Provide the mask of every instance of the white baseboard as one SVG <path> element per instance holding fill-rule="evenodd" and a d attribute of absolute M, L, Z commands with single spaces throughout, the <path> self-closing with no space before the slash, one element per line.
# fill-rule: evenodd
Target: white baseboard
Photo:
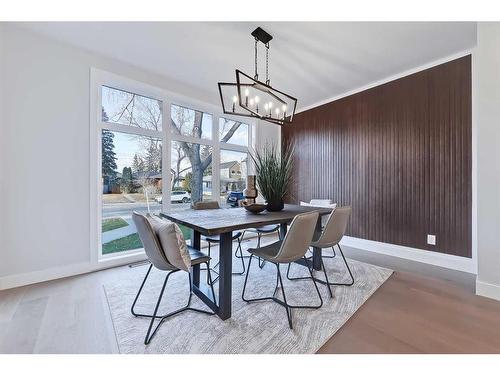
<path fill-rule="evenodd" d="M 0 290 L 8 289 L 57 279 L 91 272 L 104 269 L 129 264 L 146 259 L 145 253 L 135 254 L 129 257 L 111 258 L 102 260 L 96 265 L 94 265 L 89 262 L 85 262 L 55 267 L 43 270 L 5 276 L 0 278 Z"/>
<path fill-rule="evenodd" d="M 419 249 L 386 243 L 345 236 L 340 243 L 343 245 L 361 250 L 363 250 L 410 260 L 429 264 L 446 268 L 470 273 L 477 274 L 477 266 L 474 259 L 445 254 Z"/>
<path fill-rule="evenodd" d="M 479 280 L 476 280 L 476 294 L 482 296 L 500 301 L 500 285 L 491 284 L 489 283 L 483 282 Z"/>

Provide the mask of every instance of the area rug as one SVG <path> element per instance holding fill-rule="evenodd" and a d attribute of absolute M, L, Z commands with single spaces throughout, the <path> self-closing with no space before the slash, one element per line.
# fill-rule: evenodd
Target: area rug
<path fill-rule="evenodd" d="M 354 285 L 332 287 L 334 296 L 330 298 L 326 286 L 318 284 L 324 301 L 323 307 L 317 310 L 294 309 L 292 313 L 294 329 L 289 329 L 285 308 L 271 301 L 264 302 L 246 303 L 241 298 L 244 276 L 233 276 L 233 294 L 232 317 L 224 322 L 218 317 L 192 312 L 184 312 L 165 321 L 149 345 L 144 345 L 144 338 L 149 323 L 149 319 L 132 317 L 130 308 L 139 286 L 147 270 L 146 266 L 130 268 L 123 279 L 104 285 L 119 348 L 121 353 L 223 354 L 238 353 L 315 353 L 392 274 L 391 270 L 348 259 L 356 281 Z M 254 259 L 250 273 L 246 296 L 250 298 L 268 296 L 273 293 L 276 279 L 276 267 L 268 262 L 261 270 Z M 189 292 L 187 272 L 178 272 L 170 278 L 159 312 L 163 314 L 185 305 Z M 284 276 L 284 286 L 288 302 L 292 304 L 318 304 L 318 298 L 311 280 L 289 281 Z M 166 273 L 154 269 L 136 306 L 138 312 L 151 314 Z M 346 274 L 341 257 L 325 259 L 330 281 L 342 279 Z M 294 264 L 289 276 L 306 276 L 308 271 L 305 267 Z M 191 306 L 208 309 L 197 297 L 193 296 Z M 233 272 L 241 269 L 241 262 L 235 258 Z M 286 267 L 282 266 L 282 275 L 286 275 Z M 281 290 L 276 295 L 281 298 Z M 207 273 L 202 272 L 202 279 Z"/>

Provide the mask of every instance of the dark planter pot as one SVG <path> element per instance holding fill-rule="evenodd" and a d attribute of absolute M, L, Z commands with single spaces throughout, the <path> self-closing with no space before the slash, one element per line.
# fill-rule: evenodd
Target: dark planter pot
<path fill-rule="evenodd" d="M 282 199 L 281 201 L 277 202 L 268 202 L 267 205 L 267 211 L 275 212 L 283 210 L 284 206 L 284 203 Z"/>

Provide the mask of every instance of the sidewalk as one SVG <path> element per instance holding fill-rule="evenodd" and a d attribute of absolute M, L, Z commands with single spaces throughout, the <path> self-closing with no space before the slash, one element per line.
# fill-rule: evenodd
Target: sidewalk
<path fill-rule="evenodd" d="M 102 233 L 102 243 L 104 244 L 112 241 L 129 235 L 137 232 L 137 230 L 131 218 L 127 219 L 123 219 L 130 225 L 123 227 L 119 228 L 109 231 Z"/>

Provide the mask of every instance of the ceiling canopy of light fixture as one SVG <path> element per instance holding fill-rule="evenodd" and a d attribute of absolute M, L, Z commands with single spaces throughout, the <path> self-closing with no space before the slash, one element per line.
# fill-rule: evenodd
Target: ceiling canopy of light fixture
<path fill-rule="evenodd" d="M 249 76 L 236 68 L 236 83 L 222 82 L 218 83 L 220 96 L 224 113 L 241 116 L 258 118 L 275 124 L 282 125 L 292 122 L 297 104 L 297 99 L 271 86 L 269 76 L 269 42 L 274 38 L 259 26 L 250 34 L 254 37 L 255 45 L 255 68 L 254 77 Z M 258 47 L 260 41 L 266 47 L 266 78 L 265 82 L 259 81 L 258 68 Z M 228 108 L 225 103 L 232 103 Z"/>

